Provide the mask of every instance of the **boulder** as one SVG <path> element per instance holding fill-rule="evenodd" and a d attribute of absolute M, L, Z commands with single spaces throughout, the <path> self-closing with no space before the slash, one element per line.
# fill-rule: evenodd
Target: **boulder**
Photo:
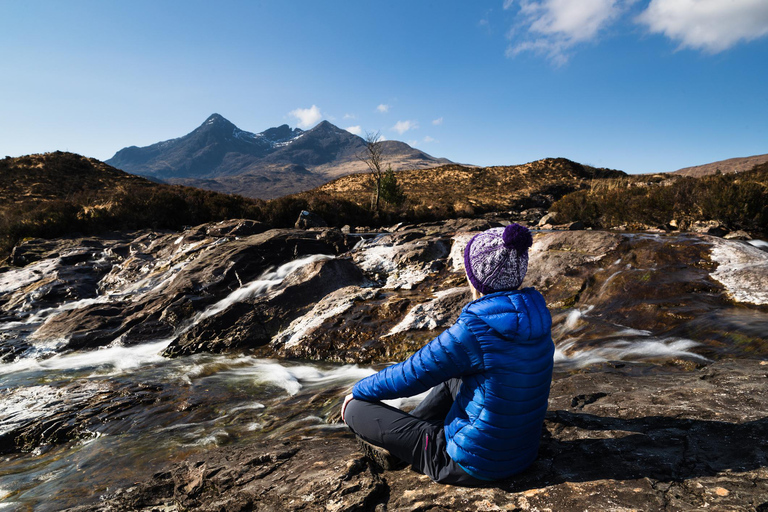
<path fill-rule="evenodd" d="M 426 302 L 418 304 L 410 310 L 400 322 L 390 330 L 387 335 L 391 335 L 412 330 L 435 330 L 449 327 L 458 317 L 462 307 L 473 300 L 469 286 L 465 286 L 436 292 L 434 298 Z"/>
<path fill-rule="evenodd" d="M 746 232 L 742 230 L 736 230 L 738 231 L 733 231 L 725 235 L 724 238 L 728 240 L 752 240 L 752 237 Z"/>
<path fill-rule="evenodd" d="M 557 212 L 550 212 L 545 215 L 539 219 L 538 224 L 539 227 L 542 227 L 546 225 L 554 225 L 558 223 Z"/>
<path fill-rule="evenodd" d="M 721 237 L 725 236 L 730 231 L 718 221 L 711 220 L 709 221 L 697 221 L 691 224 L 689 230 L 698 233 Z"/>

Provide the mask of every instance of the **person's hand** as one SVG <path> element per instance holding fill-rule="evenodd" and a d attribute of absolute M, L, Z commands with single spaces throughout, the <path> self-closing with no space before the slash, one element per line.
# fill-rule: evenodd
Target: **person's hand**
<path fill-rule="evenodd" d="M 341 416 L 342 420 L 346 425 L 345 415 L 345 411 L 348 404 L 353 398 L 353 394 L 348 394 L 345 398 L 341 408 Z"/>

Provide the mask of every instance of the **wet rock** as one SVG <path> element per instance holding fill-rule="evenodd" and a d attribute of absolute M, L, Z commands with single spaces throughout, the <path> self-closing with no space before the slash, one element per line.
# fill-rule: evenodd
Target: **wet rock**
<path fill-rule="evenodd" d="M 518 222 L 521 222 L 531 226 L 538 226 L 542 218 L 548 213 L 546 209 L 542 208 L 529 208 L 518 213 L 515 220 Z"/>
<path fill-rule="evenodd" d="M 278 331 L 303 314 L 317 302 L 340 288 L 361 284 L 364 280 L 361 271 L 348 259 L 326 259 L 311 263 L 289 276 L 273 290 L 254 299 L 245 299 L 227 306 L 222 311 L 202 319 L 192 328 L 184 332 L 167 347 L 164 354 L 168 356 L 176 356 L 204 351 L 211 352 L 258 347 L 267 344 Z"/>
<path fill-rule="evenodd" d="M 327 243 L 332 246 L 337 254 L 343 253 L 348 251 L 353 247 L 348 236 L 340 230 L 335 228 L 328 228 L 330 229 L 325 229 L 319 232 L 317 236 L 317 240 Z"/>
<path fill-rule="evenodd" d="M 557 212 L 550 212 L 543 216 L 538 222 L 538 227 L 542 227 L 546 225 L 553 225 L 558 223 L 557 216 Z"/>
<path fill-rule="evenodd" d="M 752 240 L 751 236 L 743 230 L 736 230 L 738 231 L 733 231 L 725 235 L 724 238 L 728 240 Z"/>
<path fill-rule="evenodd" d="M 386 503 L 388 490 L 381 477 L 343 436 L 337 439 L 317 440 L 313 443 L 300 442 L 264 443 L 244 448 L 214 451 L 206 456 L 181 463 L 155 475 L 152 482 L 117 491 L 98 506 L 99 510 L 155 510 L 168 507 L 202 511 L 241 510 L 321 510 L 334 512 L 372 510 L 379 504 Z M 79 507 L 71 511 L 97 510 L 97 507 Z M 325 455 L 332 450 L 336 455 L 330 461 Z"/>
<path fill-rule="evenodd" d="M 379 472 L 358 452 L 352 436 L 343 430 L 303 439 L 258 442 L 244 447 L 225 447 L 180 462 L 134 486 L 110 493 L 101 503 L 72 510 L 136 510 L 178 505 L 193 510 L 438 510 L 556 510 L 561 511 L 606 510 L 764 510 L 768 505 L 768 421 L 764 416 L 768 406 L 768 365 L 753 359 L 717 363 L 695 371 L 682 371 L 678 368 L 639 364 L 598 366 L 574 375 L 560 375 L 553 383 L 537 461 L 528 470 L 509 479 L 476 488 L 451 487 L 434 483 L 410 469 Z"/>
<path fill-rule="evenodd" d="M 443 227 L 446 234 L 469 232 L 478 232 L 487 230 L 495 227 L 499 227 L 503 226 L 500 222 L 486 219 L 472 219 L 461 218 L 457 219 L 452 219 L 445 221 Z"/>
<path fill-rule="evenodd" d="M 119 419 L 138 414 L 147 404 L 174 399 L 173 395 L 163 393 L 162 386 L 150 389 L 140 383 L 107 384 L 103 382 L 90 382 L 85 380 L 61 386 L 46 384 L 0 390 L 0 397 L 3 407 L 0 411 L 0 454 L 27 452 L 36 448 L 62 444 L 74 440 L 91 438 L 114 429 L 118 431 L 126 425 L 119 425 Z"/>
<path fill-rule="evenodd" d="M 295 320 L 272 339 L 272 348 L 282 355 L 290 357 L 304 357 L 316 360 L 320 354 L 322 358 L 327 355 L 322 348 L 323 344 L 313 337 L 317 330 L 321 328 L 326 321 L 338 319 L 340 315 L 346 313 L 358 303 L 371 299 L 377 294 L 376 290 L 357 286 L 348 286 L 339 289 L 327 295 L 318 301 L 310 311 Z M 327 329 L 336 331 L 335 326 L 328 326 Z"/>
<path fill-rule="evenodd" d="M 464 272 L 464 251 L 469 240 L 478 233 L 471 232 L 469 233 L 462 233 L 455 235 L 452 239 L 452 243 L 447 263 L 452 272 Z"/>
<path fill-rule="evenodd" d="M 262 233 L 270 229 L 269 226 L 261 222 L 245 219 L 234 219 L 205 225 L 205 231 L 208 236 L 215 237 L 242 237 L 254 235 Z"/>
<path fill-rule="evenodd" d="M 336 254 L 334 245 L 318 238 L 318 233 L 290 230 L 275 230 L 235 239 L 224 238 L 214 239 L 206 234 L 209 226 L 203 225 L 180 234 L 145 234 L 132 242 L 130 256 L 117 264 L 98 283 L 99 291 L 113 295 L 109 304 L 83 304 L 80 308 L 65 310 L 49 318 L 32 336 L 35 340 L 67 339 L 67 347 L 75 349 L 103 346 L 123 336 L 130 342 L 132 332 L 143 338 L 136 330 L 139 324 L 146 323 L 160 327 L 162 321 L 176 330 L 194 314 L 232 291 L 257 278 L 271 267 L 308 254 Z M 164 325 L 161 332 L 168 331 Z"/>
<path fill-rule="evenodd" d="M 59 257 L 64 251 L 71 250 L 80 250 L 86 248 L 94 250 L 102 249 L 103 245 L 102 241 L 96 238 L 88 238 L 72 237 L 52 240 L 42 239 L 30 239 L 22 241 L 13 248 L 8 260 L 11 265 L 18 267 L 22 267 L 40 260 Z"/>
<path fill-rule="evenodd" d="M 295 224 L 296 229 L 307 229 L 312 228 L 327 227 L 327 223 L 318 215 L 312 212 L 304 210 L 300 214 L 300 215 Z"/>
<path fill-rule="evenodd" d="M 526 287 L 531 286 L 545 293 L 550 305 L 565 304 L 574 300 L 579 294 L 595 267 L 595 263 L 617 248 L 622 240 L 621 236 L 607 232 L 578 233 L 574 232 L 559 232 L 535 237 L 535 241 L 529 252 L 528 272 L 522 286 Z"/>
<path fill-rule="evenodd" d="M 585 225 L 580 221 L 577 221 L 566 224 L 563 228 L 571 231 L 582 230 L 586 229 L 585 228 Z"/>
<path fill-rule="evenodd" d="M 763 305 L 768 304 L 768 253 L 748 244 L 736 242 L 726 242 L 717 238 L 708 239 L 713 245 L 711 256 L 718 265 L 717 269 L 710 275 L 724 285 L 734 301 Z"/>
<path fill-rule="evenodd" d="M 414 230 L 383 235 L 372 240 L 363 240 L 352 255 L 355 262 L 369 278 L 377 282 L 383 282 L 384 287 L 390 289 L 411 289 L 426 279 L 429 274 L 437 272 L 443 268 L 449 252 L 449 241 L 442 237 L 428 237 L 423 231 Z"/>
<path fill-rule="evenodd" d="M 440 291 L 435 294 L 435 298 L 415 306 L 407 313 L 403 320 L 390 330 L 388 336 L 412 330 L 434 330 L 448 327 L 457 319 L 462 307 L 471 301 L 472 297 L 469 286 Z"/>

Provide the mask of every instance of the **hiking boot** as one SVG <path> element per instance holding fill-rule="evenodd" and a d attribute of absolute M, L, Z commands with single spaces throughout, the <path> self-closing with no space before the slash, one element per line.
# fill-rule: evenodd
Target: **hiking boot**
<path fill-rule="evenodd" d="M 364 454 L 368 458 L 371 460 L 383 470 L 393 470 L 404 466 L 405 463 L 393 455 L 387 450 L 369 443 L 357 435 L 357 441 L 360 449 Z"/>

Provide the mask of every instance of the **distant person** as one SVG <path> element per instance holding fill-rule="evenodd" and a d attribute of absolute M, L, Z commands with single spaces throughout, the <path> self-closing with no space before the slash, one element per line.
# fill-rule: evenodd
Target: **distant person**
<path fill-rule="evenodd" d="M 439 483 L 470 486 L 507 478 L 525 469 L 536 459 L 552 376 L 554 347 L 551 337 L 551 317 L 541 294 L 532 288 L 518 289 L 526 275 L 532 236 L 528 229 L 516 223 L 503 228 L 494 228 L 473 236 L 464 250 L 464 263 L 474 300 L 465 306 L 455 323 L 405 361 L 387 368 L 358 382 L 342 404 L 342 419 L 361 440 L 364 451 L 386 469 L 392 469 L 400 460 Z M 380 400 L 412 396 L 431 389 L 431 393 L 409 414 L 384 404 Z"/>

